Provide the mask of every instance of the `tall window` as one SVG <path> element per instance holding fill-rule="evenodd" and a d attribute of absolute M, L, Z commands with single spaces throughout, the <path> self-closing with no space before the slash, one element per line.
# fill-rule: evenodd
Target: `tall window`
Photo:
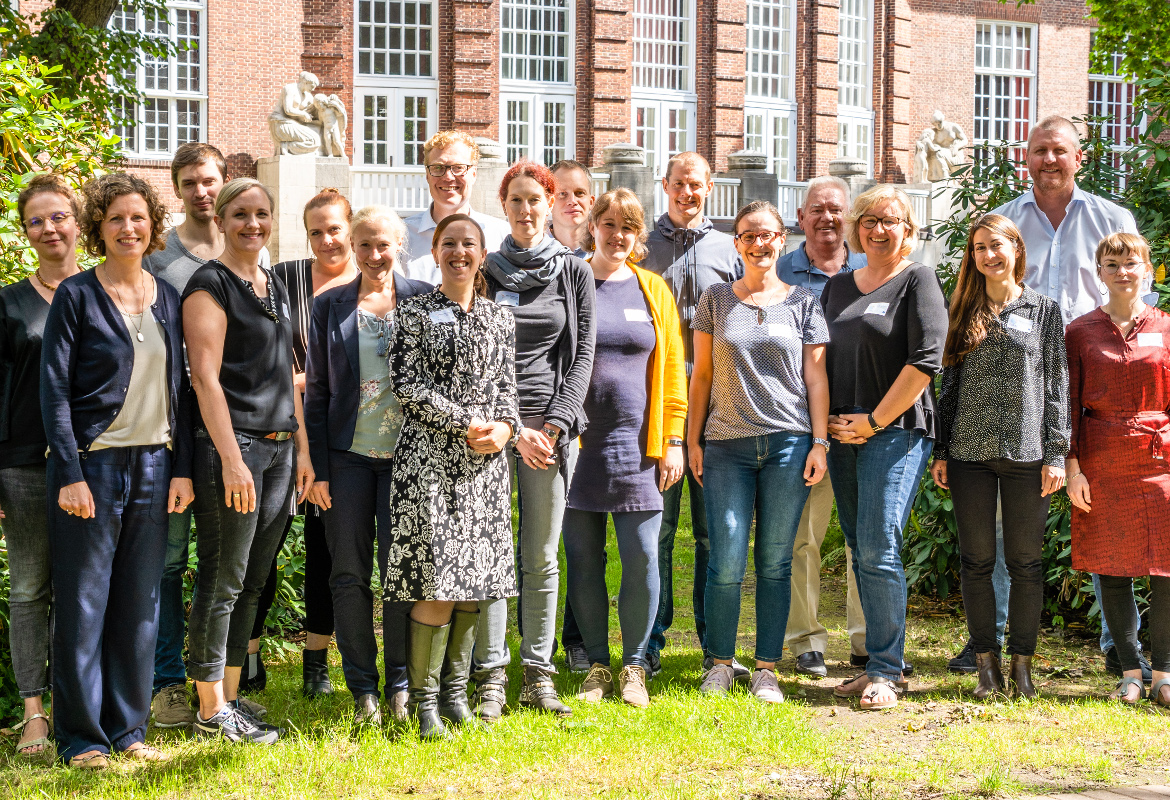
<path fill-rule="evenodd" d="M 1089 99 L 1087 112 L 1090 117 L 1101 118 L 1101 130 L 1103 137 L 1111 142 L 1115 151 L 1126 150 L 1141 131 L 1134 123 L 1134 106 L 1136 101 L 1137 87 L 1120 74 L 1121 54 L 1114 54 L 1110 60 L 1110 67 L 1107 73 L 1089 74 Z"/>
<path fill-rule="evenodd" d="M 436 78 L 434 0 L 358 0 L 355 4 L 355 51 L 354 104 L 352 116 L 355 166 L 381 167 L 420 173 L 423 165 L 423 144 L 437 129 L 437 82 Z"/>
<path fill-rule="evenodd" d="M 696 101 L 693 84 L 693 62 L 695 25 L 693 0 L 634 0 L 634 36 L 632 126 L 636 144 L 646 149 L 646 164 L 657 171 L 676 153 L 694 149 Z"/>
<path fill-rule="evenodd" d="M 747 29 L 745 107 L 745 149 L 768 154 L 768 170 L 782 180 L 795 179 L 793 152 L 796 105 L 793 86 L 795 36 L 795 14 L 792 0 L 750 0 L 747 4 Z"/>
<path fill-rule="evenodd" d="M 427 77 L 433 76 L 433 39 L 432 4 L 431 0 L 358 0 L 356 5 L 357 23 L 357 75 Z"/>
<path fill-rule="evenodd" d="M 838 56 L 838 156 L 861 159 L 871 164 L 872 123 L 873 119 L 871 82 L 872 72 L 872 47 L 871 38 L 872 16 L 872 0 L 842 0 L 839 13 Z"/>
<path fill-rule="evenodd" d="M 205 81 L 205 3 L 201 0 L 175 0 L 169 2 L 165 15 L 135 13 L 119 7 L 111 18 L 111 26 L 125 31 L 142 31 L 149 36 L 171 41 L 178 51 L 164 60 L 144 55 L 134 74 L 135 85 L 145 98 L 136 103 L 123 105 L 121 112 L 125 122 L 118 130 L 124 150 L 130 154 L 168 158 L 183 143 L 204 140 L 206 98 Z"/>
<path fill-rule="evenodd" d="M 974 94 L 974 141 L 976 158 L 982 158 L 980 145 L 1004 141 L 1023 142 L 1027 140 L 1034 115 L 1036 74 L 1036 30 L 1035 26 L 996 22 L 978 22 L 976 28 Z M 1013 148 L 1012 157 L 1022 161 L 1025 157 L 1025 147 Z"/>
<path fill-rule="evenodd" d="M 551 165 L 574 154 L 572 143 L 575 90 L 573 84 L 572 35 L 572 4 L 567 0 L 502 0 L 501 5 L 500 105 L 501 127 L 509 163 L 524 158 Z"/>

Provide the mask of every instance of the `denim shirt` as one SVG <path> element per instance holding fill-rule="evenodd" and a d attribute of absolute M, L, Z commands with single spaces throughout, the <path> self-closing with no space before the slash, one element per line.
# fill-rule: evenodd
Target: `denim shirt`
<path fill-rule="evenodd" d="M 41 366 L 41 407 L 48 439 L 50 464 L 60 487 L 84 481 L 79 459 L 87 456 L 90 447 L 122 411 L 133 370 L 134 350 L 128 329 L 116 305 L 99 282 L 94 270 L 87 270 L 58 284 L 43 335 Z M 172 447 L 174 451 L 172 477 L 191 478 L 193 396 L 184 367 L 180 298 L 177 291 L 165 281 L 156 279 L 156 297 L 149 310 L 165 331 Z"/>

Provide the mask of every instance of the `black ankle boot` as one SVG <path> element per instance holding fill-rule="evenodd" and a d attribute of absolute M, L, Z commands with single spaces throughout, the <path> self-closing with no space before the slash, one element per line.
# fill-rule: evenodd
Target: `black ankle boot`
<path fill-rule="evenodd" d="M 258 693 L 264 691 L 266 687 L 266 669 L 259 653 L 248 653 L 242 671 L 238 691 L 244 694 Z"/>
<path fill-rule="evenodd" d="M 445 720 L 455 725 L 478 721 L 468 704 L 467 688 L 471 668 L 472 652 L 474 648 L 479 612 L 455 610 L 450 625 L 446 649 L 446 655 L 441 674 L 439 698 L 439 715 Z"/>
<path fill-rule="evenodd" d="M 408 708 L 411 714 L 418 722 L 420 738 L 424 740 L 446 738 L 451 735 L 438 714 L 438 703 L 440 674 L 446 653 L 450 625 L 430 626 L 411 619 L 409 623 L 409 639 L 407 665 L 409 688 Z"/>
<path fill-rule="evenodd" d="M 332 694 L 333 688 L 328 675 L 327 649 L 315 650 L 305 649 L 303 653 L 303 694 L 307 697 L 313 697 Z"/>
<path fill-rule="evenodd" d="M 508 680 L 505 669 L 501 667 L 476 675 L 477 686 L 475 690 L 473 704 L 476 716 L 482 721 L 489 724 L 499 721 L 506 707 L 506 697 L 508 685 Z"/>
<path fill-rule="evenodd" d="M 560 717 L 566 717 L 571 716 L 572 710 L 560 701 L 550 672 L 535 666 L 525 666 L 523 673 L 524 682 L 521 690 L 519 702 L 521 706 L 552 713 Z"/>
<path fill-rule="evenodd" d="M 978 677 L 978 684 L 973 694 L 976 699 L 983 700 L 996 695 L 1005 696 L 1005 685 L 999 656 L 992 652 L 975 654 Z"/>

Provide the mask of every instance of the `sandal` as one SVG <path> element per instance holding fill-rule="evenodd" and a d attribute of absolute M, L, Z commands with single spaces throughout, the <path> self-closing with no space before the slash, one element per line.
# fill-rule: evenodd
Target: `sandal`
<path fill-rule="evenodd" d="M 136 760 L 152 762 L 165 762 L 171 759 L 170 755 L 150 745 L 143 744 L 141 747 L 123 750 L 122 755 Z"/>
<path fill-rule="evenodd" d="M 1162 699 L 1161 690 L 1163 686 L 1170 686 L 1170 679 L 1161 679 L 1153 684 L 1150 688 L 1147 698 L 1153 704 L 1164 707 L 1170 707 L 1170 701 L 1165 701 Z"/>
<path fill-rule="evenodd" d="M 1128 705 L 1136 705 L 1144 696 L 1144 687 L 1141 679 L 1132 677 L 1123 677 L 1118 683 L 1113 693 L 1110 694 L 1109 698 Z M 1138 687 L 1138 696 L 1136 700 L 1127 700 L 1128 688 L 1131 685 Z M 1159 684 L 1170 682 L 1163 680 Z"/>
<path fill-rule="evenodd" d="M 45 757 L 52 743 L 51 739 L 45 736 L 18 745 L 15 752 L 24 759 L 39 760 Z M 44 719 L 49 729 L 49 735 L 51 735 L 51 728 L 48 716 L 42 713 L 36 713 L 13 726 L 12 730 L 18 733 L 22 731 L 26 725 L 37 719 Z M 39 746 L 43 749 L 37 751 L 29 752 L 31 748 Z"/>
<path fill-rule="evenodd" d="M 882 710 L 898 706 L 897 689 L 895 682 L 880 675 L 872 678 L 861 696 L 859 705 L 862 710 Z M 878 695 L 884 691 L 888 691 L 892 698 L 887 700 L 878 700 Z"/>
<path fill-rule="evenodd" d="M 76 769 L 101 770 L 109 767 L 109 762 L 107 754 L 99 752 L 90 753 L 72 757 L 68 763 L 68 767 Z"/>
<path fill-rule="evenodd" d="M 861 697 L 869 686 L 869 679 L 867 673 L 860 673 L 841 684 L 833 689 L 834 696 L 841 698 Z M 865 681 L 861 682 L 863 678 Z"/>

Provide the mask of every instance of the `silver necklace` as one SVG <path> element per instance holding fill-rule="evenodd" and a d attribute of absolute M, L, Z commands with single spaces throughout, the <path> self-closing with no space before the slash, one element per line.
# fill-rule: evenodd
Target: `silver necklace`
<path fill-rule="evenodd" d="M 126 311 L 126 306 L 115 283 L 109 277 L 108 266 L 106 272 L 107 279 L 114 290 L 119 308 L 120 312 L 129 318 L 136 331 L 136 337 L 139 342 L 144 342 L 145 338 L 142 332 L 144 315 L 146 310 L 145 299 L 145 270 L 142 270 L 141 281 L 141 287 L 140 308 L 142 309 L 137 315 L 133 315 Z"/>

